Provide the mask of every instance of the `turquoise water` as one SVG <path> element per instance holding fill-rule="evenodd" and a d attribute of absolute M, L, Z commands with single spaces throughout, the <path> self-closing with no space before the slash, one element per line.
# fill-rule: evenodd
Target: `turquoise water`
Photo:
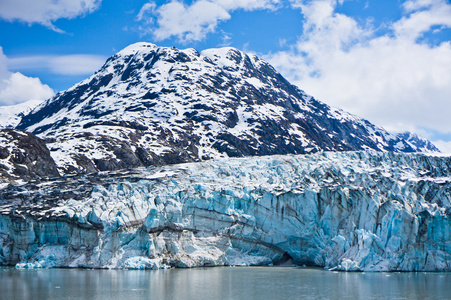
<path fill-rule="evenodd" d="M 451 299 L 451 273 L 354 273 L 332 272 L 319 269 L 284 267 L 218 267 L 216 268 L 179 269 L 151 271 L 130 270 L 47 269 L 39 270 L 17 270 L 13 268 L 0 268 L 0 299 L 153 299 L 352 299 Z"/>

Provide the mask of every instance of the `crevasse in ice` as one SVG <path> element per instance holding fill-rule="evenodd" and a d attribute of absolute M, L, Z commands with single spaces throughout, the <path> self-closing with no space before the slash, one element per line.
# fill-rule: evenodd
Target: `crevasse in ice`
<path fill-rule="evenodd" d="M 416 154 L 402 154 L 367 152 L 325 153 L 311 155 L 258 157 L 220 160 L 143 169 L 69 177 L 14 186 L 3 187 L 0 205 L 0 263 L 23 268 L 50 267 L 76 267 L 150 269 L 226 265 L 268 265 L 290 259 L 295 263 L 320 266 L 330 269 L 353 271 L 451 271 L 451 175 L 451 158 Z"/>

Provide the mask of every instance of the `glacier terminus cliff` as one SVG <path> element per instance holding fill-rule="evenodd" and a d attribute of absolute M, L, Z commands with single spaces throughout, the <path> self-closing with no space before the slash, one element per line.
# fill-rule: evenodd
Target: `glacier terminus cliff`
<path fill-rule="evenodd" d="M 14 265 L 19 268 L 62 267 L 155 269 L 163 268 L 232 265 L 269 265 L 291 260 L 296 264 L 318 266 L 334 270 L 359 271 L 451 271 L 451 158 L 420 154 L 371 152 L 322 152 L 306 155 L 280 155 L 245 158 L 231 158 L 192 163 L 78 175 L 3 184 L 0 190 L 0 265 Z"/>

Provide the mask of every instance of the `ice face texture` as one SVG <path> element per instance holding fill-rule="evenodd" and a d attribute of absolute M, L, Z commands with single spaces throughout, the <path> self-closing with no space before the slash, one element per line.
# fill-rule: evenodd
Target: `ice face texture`
<path fill-rule="evenodd" d="M 451 180 L 451 158 L 416 154 L 403 154 L 367 152 L 353 152 L 331 153 L 326 152 L 309 155 L 260 157 L 221 160 L 115 172 L 69 177 L 5 187 L 0 190 L 0 263 L 25 268 L 48 267 L 75 267 L 153 269 L 169 267 L 188 267 L 226 265 L 266 265 L 291 258 L 295 263 L 322 266 L 329 269 L 375 271 L 451 271 L 451 206 L 450 202 Z"/>

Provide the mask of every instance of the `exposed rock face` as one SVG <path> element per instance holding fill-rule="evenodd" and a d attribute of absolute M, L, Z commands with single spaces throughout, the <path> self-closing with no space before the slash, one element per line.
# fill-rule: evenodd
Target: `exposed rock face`
<path fill-rule="evenodd" d="M 27 180 L 40 177 L 52 177 L 59 176 L 57 167 L 50 154 L 45 144 L 41 139 L 30 133 L 21 130 L 7 129 L 0 129 L 0 183 L 13 179 L 23 179 Z"/>
<path fill-rule="evenodd" d="M 96 171 L 115 170 L 128 167 L 157 165 L 206 160 L 213 158 L 308 153 L 324 150 L 333 151 L 367 150 L 411 152 L 420 151 L 439 151 L 432 144 L 411 142 L 399 136 L 390 134 L 365 120 L 329 106 L 316 100 L 288 82 L 269 64 L 253 55 L 248 55 L 233 48 L 211 49 L 200 53 L 193 49 L 182 50 L 157 46 L 145 43 L 138 43 L 130 46 L 111 57 L 97 73 L 66 91 L 60 93 L 22 118 L 18 128 L 32 132 L 46 141 L 61 174 L 81 174 Z"/>
<path fill-rule="evenodd" d="M 64 267 L 159 268 L 167 266 L 186 267 L 221 265 L 267 264 L 290 258 L 300 264 L 307 264 L 343 270 L 388 271 L 451 271 L 451 158 L 420 155 L 367 152 L 279 156 L 240 159 L 231 159 L 116 172 L 67 177 L 22 185 L 5 187 L 0 190 L 0 263 L 28 267 Z"/>

